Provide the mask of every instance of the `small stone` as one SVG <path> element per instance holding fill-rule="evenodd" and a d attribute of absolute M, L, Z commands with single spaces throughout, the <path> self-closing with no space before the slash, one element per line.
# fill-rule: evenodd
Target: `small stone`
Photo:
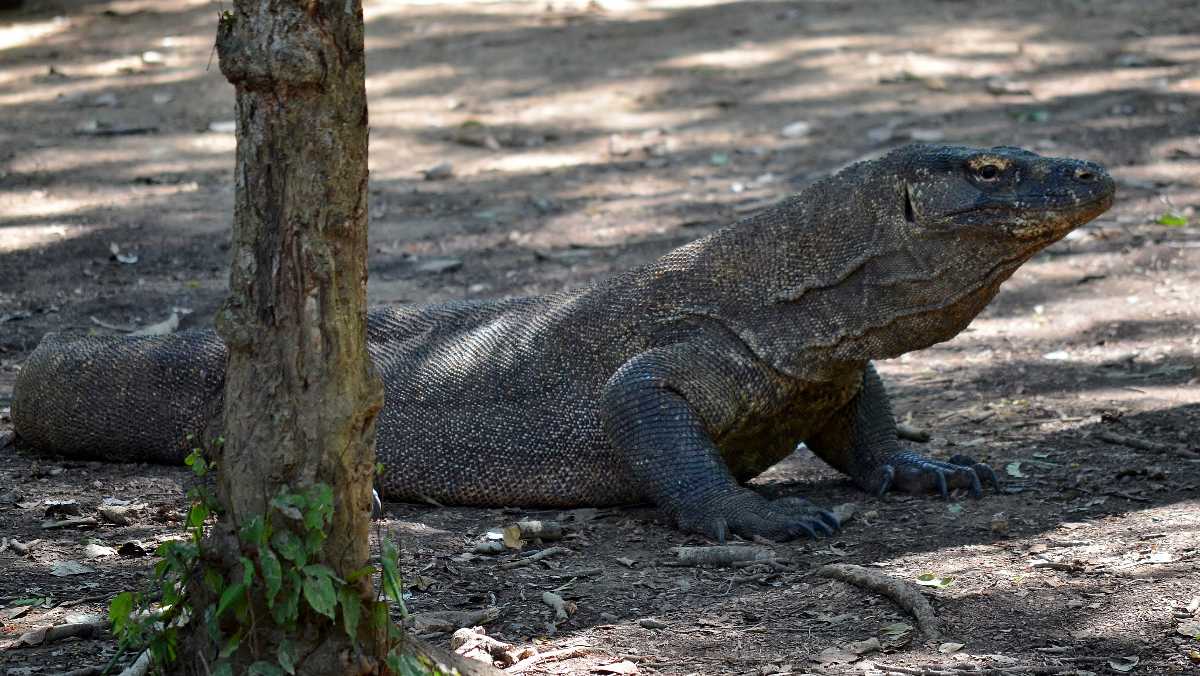
<path fill-rule="evenodd" d="M 152 102 L 156 105 L 163 105 L 171 102 L 174 98 L 173 94 L 165 92 L 154 93 L 152 97 Z"/>
<path fill-rule="evenodd" d="M 95 543 L 88 543 L 84 549 L 84 554 L 85 558 L 92 559 L 114 556 L 117 554 L 117 550 L 113 548 Z"/>
<path fill-rule="evenodd" d="M 1055 361 L 1062 361 L 1067 360 L 1071 357 L 1068 352 L 1061 350 L 1045 353 L 1042 357 L 1044 360 Z"/>
<path fill-rule="evenodd" d="M 81 508 L 77 500 L 71 499 L 66 500 L 45 500 L 46 507 L 45 516 L 49 517 L 70 516 L 76 516 L 81 514 Z"/>
<path fill-rule="evenodd" d="M 462 267 L 463 261 L 457 258 L 446 257 L 444 258 L 432 258 L 419 262 L 415 267 L 416 271 L 425 273 L 438 274 L 456 271 Z"/>
<path fill-rule="evenodd" d="M 779 133 L 786 138 L 798 138 L 806 136 L 812 131 L 812 125 L 806 121 L 795 121 L 783 127 Z"/>
<path fill-rule="evenodd" d="M 1033 92 L 1027 82 L 1020 81 L 1015 81 L 1000 77 L 995 77 L 989 79 L 986 83 L 986 88 L 988 92 L 994 95 L 1029 95 Z"/>
<path fill-rule="evenodd" d="M 883 143 L 891 140 L 894 136 L 895 127 L 890 124 L 870 129 L 867 133 L 867 139 L 875 143 Z"/>
<path fill-rule="evenodd" d="M 165 56 L 160 52 L 152 50 L 142 52 L 141 59 L 144 64 L 151 65 L 161 65 L 165 64 Z"/>
<path fill-rule="evenodd" d="M 50 574 L 57 577 L 62 577 L 95 573 L 95 570 L 77 561 L 60 561 L 51 567 Z"/>
<path fill-rule="evenodd" d="M 667 627 L 667 624 L 659 620 L 652 618 L 643 618 L 638 621 L 639 626 L 649 629 L 662 629 Z"/>
<path fill-rule="evenodd" d="M 117 550 L 117 554 L 122 557 L 131 558 L 146 556 L 147 551 L 138 541 L 130 541 L 122 544 Z"/>
<path fill-rule="evenodd" d="M 453 166 L 448 162 L 441 162 L 422 171 L 425 180 L 430 181 L 445 180 L 454 176 Z"/>
<path fill-rule="evenodd" d="M 1010 527 L 1008 516 L 1003 512 L 994 514 L 991 518 L 990 525 L 991 531 L 998 535 L 1007 535 L 1009 532 L 1009 525 Z"/>
<path fill-rule="evenodd" d="M 940 129 L 922 128 L 916 128 L 908 131 L 907 135 L 914 141 L 931 143 L 940 141 L 944 139 L 945 135 L 944 131 Z"/>

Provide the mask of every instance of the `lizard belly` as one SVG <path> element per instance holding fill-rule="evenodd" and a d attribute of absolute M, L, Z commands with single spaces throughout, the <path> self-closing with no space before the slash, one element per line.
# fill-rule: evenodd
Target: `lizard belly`
<path fill-rule="evenodd" d="M 765 411 L 757 411 L 744 417 L 741 424 L 730 429 L 715 440 L 730 471 L 739 482 L 745 482 L 762 473 L 791 454 L 801 441 L 812 436 L 824 426 L 832 416 L 849 402 L 861 388 L 862 371 L 852 371 L 830 382 L 795 382 L 783 392 L 778 402 Z"/>

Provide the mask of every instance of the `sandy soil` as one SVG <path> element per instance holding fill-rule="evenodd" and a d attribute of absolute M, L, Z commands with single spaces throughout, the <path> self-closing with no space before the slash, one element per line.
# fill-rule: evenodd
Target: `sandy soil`
<path fill-rule="evenodd" d="M 487 633 L 524 647 L 577 649 L 535 665 L 531 671 L 583 674 L 626 659 L 643 673 L 945 673 L 950 669 L 1053 668 L 1103 673 L 1167 674 L 1198 669 L 1200 642 L 1187 635 L 1200 624 L 1200 213 L 1200 14 L 1191 2 L 717 2 L 701 0 L 404 3 L 372 0 L 367 6 L 372 133 L 371 298 L 377 304 L 540 293 L 575 286 L 648 260 L 801 187 L 813 178 L 911 139 L 1021 146 L 1103 162 L 1120 181 L 1117 207 L 1027 265 L 971 329 L 949 343 L 881 365 L 902 417 L 934 433 L 922 450 L 940 458 L 964 451 L 986 459 L 1006 478 L 1005 491 L 978 499 L 868 498 L 803 451 L 756 482 L 763 491 L 858 508 L 837 538 L 776 546 L 789 570 L 674 567 L 671 546 L 704 543 L 666 527 L 647 509 L 547 513 L 389 505 L 385 527 L 404 541 L 412 611 L 500 609 Z M 206 325 L 222 298 L 232 206 L 233 93 L 216 68 L 211 46 L 219 4 L 186 0 L 29 0 L 29 9 L 0 14 L 0 428 L 5 431 L 12 381 L 27 354 L 46 331 L 112 334 L 179 316 L 183 327 Z M 9 450 L 0 459 L 0 639 L 104 611 L 113 594 L 145 583 L 152 558 L 104 554 L 91 545 L 155 544 L 178 536 L 188 474 L 177 468 L 65 462 Z M 884 598 L 813 574 L 829 561 L 863 564 L 911 582 L 926 572 L 953 582 L 925 590 L 959 650 L 939 653 L 942 642 L 894 641 L 888 626 L 912 620 Z M 568 553 L 517 570 L 498 567 L 518 555 L 464 556 L 485 531 L 529 515 L 569 521 Z M 115 647 L 101 636 L 0 651 L 8 675 L 48 674 L 104 663 Z M 75 500 L 86 517 L 109 497 L 145 505 L 130 525 L 46 531 L 47 501 Z M 578 607 L 565 622 L 540 600 L 552 588 Z M 844 647 L 876 636 L 888 649 L 851 657 Z M 56 576 L 63 561 L 82 562 L 91 573 Z M 1103 440 L 1114 433 L 1160 450 L 1142 450 Z M 444 162 L 451 176 L 429 181 L 423 172 Z"/>

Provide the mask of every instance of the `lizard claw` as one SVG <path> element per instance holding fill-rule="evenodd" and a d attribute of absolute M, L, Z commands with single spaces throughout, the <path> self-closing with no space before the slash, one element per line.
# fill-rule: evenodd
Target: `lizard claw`
<path fill-rule="evenodd" d="M 790 540 L 805 536 L 813 539 L 832 535 L 840 525 L 832 513 L 817 508 L 803 498 L 786 498 L 770 501 L 751 491 L 743 489 L 733 493 L 716 496 L 702 503 L 682 506 L 676 511 L 676 521 L 681 529 L 700 533 L 723 544 L 731 533 L 748 539 L 757 536 L 778 541 Z"/>
<path fill-rule="evenodd" d="M 881 497 L 887 493 L 893 483 L 895 475 L 895 468 L 889 464 L 885 464 L 880 469 L 881 477 L 878 482 L 878 486 L 875 490 L 876 497 Z"/>
<path fill-rule="evenodd" d="M 836 530 L 840 529 L 840 521 L 836 515 L 832 512 L 827 510 L 821 510 L 817 512 L 817 516 L 826 527 L 827 535 L 832 535 Z"/>
<path fill-rule="evenodd" d="M 972 487 L 972 495 L 978 497 L 982 495 L 982 487 L 979 482 L 980 478 L 986 479 L 997 492 L 1002 492 L 1002 487 L 1001 482 L 992 468 L 988 464 L 976 462 L 973 458 L 960 454 L 956 454 L 947 460 L 950 464 L 972 468 L 976 477 L 976 481 Z"/>
<path fill-rule="evenodd" d="M 875 477 L 867 483 L 876 486 L 873 491 L 880 496 L 893 487 L 908 493 L 923 493 L 934 491 L 944 499 L 949 499 L 951 489 L 965 488 L 973 497 L 981 497 L 983 478 L 999 489 L 999 482 L 993 470 L 985 464 L 977 462 L 966 456 L 956 455 L 947 462 L 931 460 L 909 452 L 902 452 L 893 456 L 888 463 L 882 465 L 876 470 Z"/>

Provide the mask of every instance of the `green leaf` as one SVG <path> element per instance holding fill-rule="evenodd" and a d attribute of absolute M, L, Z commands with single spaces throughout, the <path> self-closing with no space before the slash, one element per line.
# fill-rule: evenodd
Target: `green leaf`
<path fill-rule="evenodd" d="M 207 504 L 203 502 L 194 502 L 189 510 L 186 521 L 186 527 L 194 529 L 201 528 L 210 514 L 210 510 Z"/>
<path fill-rule="evenodd" d="M 149 647 L 152 657 L 160 663 L 166 663 L 173 662 L 176 658 L 177 653 L 176 648 L 178 640 L 178 631 L 176 627 L 167 627 L 153 637 L 149 643 Z"/>
<path fill-rule="evenodd" d="M 234 676 L 233 672 L 232 665 L 228 660 L 219 660 L 212 670 L 212 676 Z"/>
<path fill-rule="evenodd" d="M 244 599 L 246 590 L 245 585 L 239 582 L 229 586 L 222 593 L 217 606 L 216 613 L 216 617 L 220 617 L 230 606 Z"/>
<path fill-rule="evenodd" d="M 1189 221 L 1187 217 L 1177 213 L 1172 212 L 1168 212 L 1160 216 L 1157 222 L 1162 225 L 1170 227 L 1184 227 L 1188 225 Z"/>
<path fill-rule="evenodd" d="M 225 588 L 225 581 L 222 575 L 214 568 L 204 568 L 204 582 L 207 588 L 214 593 L 221 593 Z"/>
<path fill-rule="evenodd" d="M 264 547 L 259 550 L 259 565 L 266 587 L 266 600 L 269 608 L 274 605 L 275 598 L 282 585 L 282 569 L 279 559 L 271 549 Z"/>
<path fill-rule="evenodd" d="M 208 471 L 208 464 L 204 457 L 201 448 L 194 448 L 185 459 L 185 465 L 191 468 L 196 476 L 204 476 Z"/>
<path fill-rule="evenodd" d="M 307 555 L 304 546 L 298 537 L 290 531 L 283 530 L 272 536 L 272 544 L 274 549 L 285 559 L 292 562 L 298 566 L 302 566 L 306 564 L 307 560 Z"/>
<path fill-rule="evenodd" d="M 304 523 L 309 535 L 319 533 L 321 542 L 324 540 L 324 528 L 331 519 L 333 511 L 333 494 L 332 487 L 327 484 L 319 483 L 310 487 L 305 496 Z"/>
<path fill-rule="evenodd" d="M 254 515 L 243 524 L 239 531 L 239 535 L 242 542 L 260 547 L 265 546 L 266 542 L 267 529 L 264 520 L 261 515 Z"/>
<path fill-rule="evenodd" d="M 242 576 L 242 583 L 244 587 L 249 588 L 253 586 L 255 567 L 253 561 L 244 556 L 240 556 L 239 559 L 243 569 Z"/>
<path fill-rule="evenodd" d="M 303 567 L 302 570 L 305 574 L 313 576 L 326 576 L 336 581 L 341 584 L 345 584 L 345 581 L 338 577 L 332 569 L 325 565 L 321 564 L 310 564 Z"/>
<path fill-rule="evenodd" d="M 376 571 L 375 567 L 370 565 L 366 565 L 347 574 L 347 581 L 353 583 L 366 576 L 373 575 Z"/>
<path fill-rule="evenodd" d="M 296 570 L 289 568 L 285 571 L 287 583 L 283 588 L 284 593 L 271 610 L 272 616 L 276 623 L 286 627 L 291 625 L 298 618 L 299 604 L 299 598 L 303 582 L 301 577 Z"/>
<path fill-rule="evenodd" d="M 400 676 L 427 676 L 433 672 L 424 666 L 421 661 L 411 654 L 404 654 L 397 656 L 389 656 L 387 662 L 394 672 L 400 674 Z"/>
<path fill-rule="evenodd" d="M 357 638 L 357 631 L 362 609 L 362 600 L 354 588 L 350 586 L 341 586 L 338 591 L 339 602 L 342 608 L 343 625 L 348 637 L 353 640 Z"/>
<path fill-rule="evenodd" d="M 282 670 L 288 674 L 295 675 L 295 648 L 291 639 L 285 638 L 280 641 L 277 652 L 277 661 Z"/>
<path fill-rule="evenodd" d="M 245 629 L 241 627 L 237 632 L 227 639 L 219 654 L 219 659 L 226 659 L 233 655 L 240 646 L 244 636 Z"/>
<path fill-rule="evenodd" d="M 370 619 L 371 627 L 377 630 L 381 630 L 392 624 L 389 617 L 387 605 L 381 602 L 371 604 L 371 615 Z"/>
<path fill-rule="evenodd" d="M 407 611 L 403 601 L 402 580 L 398 567 L 399 553 L 394 543 L 390 541 L 385 541 L 381 558 L 382 568 L 381 578 L 385 595 L 392 601 L 399 605 L 403 616 L 407 616 Z"/>
<path fill-rule="evenodd" d="M 285 671 L 275 664 L 263 660 L 259 660 L 250 665 L 246 672 L 247 676 L 285 676 Z"/>
<path fill-rule="evenodd" d="M 110 604 L 108 615 L 114 635 L 123 640 L 128 639 L 127 635 L 133 621 L 132 616 L 135 600 L 134 594 L 130 592 L 122 592 L 115 597 Z"/>
<path fill-rule="evenodd" d="M 326 538 L 324 531 L 318 529 L 316 530 L 307 530 L 304 536 L 304 546 L 305 550 L 309 555 L 316 554 L 321 548 Z"/>
<path fill-rule="evenodd" d="M 954 577 L 942 577 L 932 573 L 924 573 L 917 576 L 916 581 L 917 585 L 928 586 L 938 588 L 944 588 L 953 583 Z"/>
<path fill-rule="evenodd" d="M 330 577 L 326 575 L 310 575 L 305 577 L 303 584 L 304 597 L 313 610 L 334 620 L 335 619 L 336 597 L 333 583 Z"/>

